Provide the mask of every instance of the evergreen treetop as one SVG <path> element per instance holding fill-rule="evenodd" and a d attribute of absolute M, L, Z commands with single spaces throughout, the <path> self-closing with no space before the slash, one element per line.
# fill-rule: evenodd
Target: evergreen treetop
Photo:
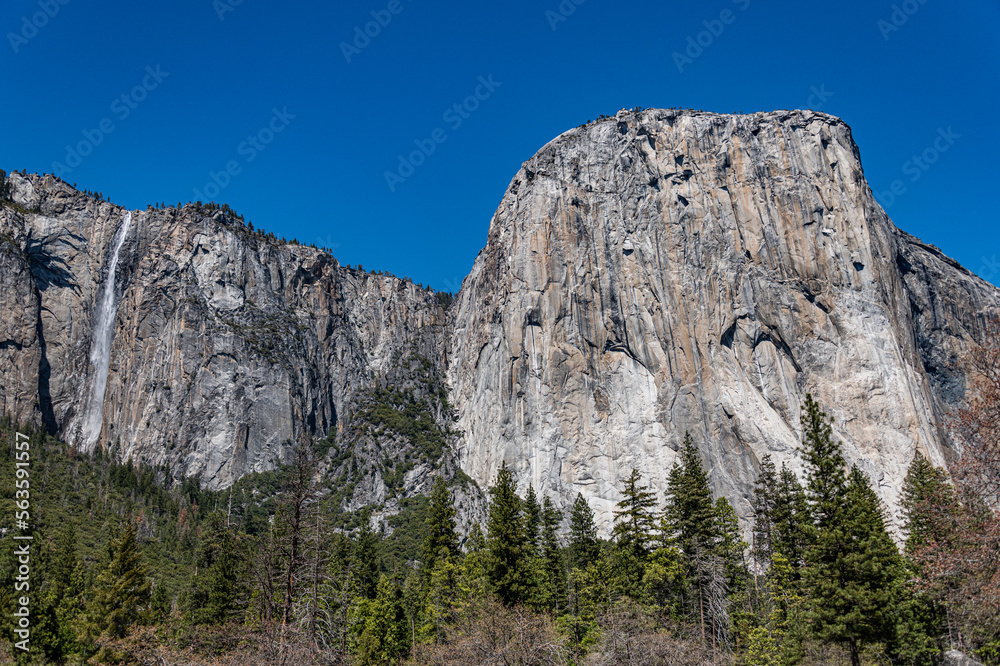
<path fill-rule="evenodd" d="M 351 558 L 351 566 L 356 595 L 368 599 L 373 599 L 377 592 L 377 587 L 380 574 L 379 557 L 379 538 L 373 531 L 368 520 L 364 520 L 355 537 L 353 543 Z"/>
<path fill-rule="evenodd" d="M 597 529 L 594 519 L 594 514 L 588 503 L 581 493 L 578 494 L 572 508 L 570 518 L 569 553 L 571 568 L 584 569 L 596 559 L 599 553 L 599 547 Z"/>
<path fill-rule="evenodd" d="M 807 615 L 817 636 L 823 640 L 848 644 L 854 666 L 860 665 L 860 651 L 863 644 L 889 641 L 892 637 L 894 613 L 902 570 L 899 553 L 887 532 L 880 502 L 863 472 L 855 466 L 851 470 L 848 484 L 842 497 L 842 507 L 818 529 L 815 540 L 807 552 L 807 566 L 803 573 L 804 586 L 810 591 L 807 607 Z"/>
<path fill-rule="evenodd" d="M 725 497 L 719 497 L 714 504 L 714 511 L 715 553 L 726 563 L 727 571 L 727 582 L 731 592 L 739 592 L 746 581 L 747 571 L 745 560 L 745 555 L 748 545 L 743 539 L 736 513 L 733 507 Z"/>
<path fill-rule="evenodd" d="M 541 521 L 541 510 L 534 488 L 529 483 L 523 502 L 523 516 L 526 541 L 533 552 L 537 548 L 539 541 L 539 532 Z"/>
<path fill-rule="evenodd" d="M 358 606 L 357 611 L 360 634 L 356 651 L 363 664 L 383 664 L 396 663 L 408 652 L 410 645 L 410 635 L 403 606 L 402 591 L 398 583 L 383 574 L 379 578 L 374 598 Z"/>
<path fill-rule="evenodd" d="M 562 520 L 562 512 L 557 509 L 549 497 L 545 496 L 541 512 L 542 526 L 540 541 L 540 552 L 545 572 L 547 606 L 556 610 L 565 609 L 567 605 L 566 577 L 564 569 L 563 553 L 561 549 L 557 533 Z"/>
<path fill-rule="evenodd" d="M 676 543 L 682 552 L 690 554 L 698 550 L 706 550 L 714 543 L 716 532 L 715 507 L 708 484 L 708 475 L 703 469 L 698 451 L 689 433 L 686 432 L 679 462 L 671 469 L 668 479 L 668 490 L 669 500 L 663 518 L 662 528 L 665 543 Z"/>
<path fill-rule="evenodd" d="M 803 446 L 800 450 L 808 467 L 808 493 L 814 522 L 819 528 L 829 524 L 834 520 L 846 490 L 845 461 L 839 444 L 833 440 L 831 420 L 812 398 L 811 394 L 807 394 L 802 416 L 803 432 Z"/>
<path fill-rule="evenodd" d="M 552 553 L 558 552 L 560 546 L 558 536 L 558 531 L 562 518 L 562 512 L 556 509 L 550 497 L 545 496 L 541 512 L 541 520 L 542 526 L 540 538 L 540 545 L 543 556 L 547 557 Z"/>
<path fill-rule="evenodd" d="M 522 512 L 522 501 L 517 494 L 513 475 L 504 462 L 498 472 L 495 484 L 489 489 L 490 499 L 488 511 L 486 546 L 488 554 L 486 564 L 488 578 L 495 592 L 503 603 L 511 606 L 525 598 L 529 583 L 526 564 L 528 549 Z"/>
<path fill-rule="evenodd" d="M 614 512 L 615 523 L 614 536 L 620 548 L 639 556 L 644 556 L 654 527 L 654 518 L 653 509 L 656 504 L 655 494 L 648 491 L 648 486 L 639 485 L 643 476 L 635 468 L 626 482 L 622 493 L 623 499 L 617 503 L 617 508 Z"/>
<path fill-rule="evenodd" d="M 754 557 L 758 564 L 765 568 L 769 567 L 772 557 L 773 548 L 772 544 L 774 533 L 774 515 L 778 482 L 776 469 L 769 454 L 765 454 L 760 460 L 760 471 L 756 480 L 751 504 L 754 514 L 754 524 L 752 534 L 753 541 L 752 546 Z"/>
<path fill-rule="evenodd" d="M 804 562 L 804 555 L 811 523 L 811 514 L 805 493 L 795 474 L 782 463 L 774 498 L 774 504 L 772 516 L 773 527 L 772 548 L 772 561 L 774 552 L 782 554 L 787 562 L 793 576 L 797 576 L 798 571 Z"/>
<path fill-rule="evenodd" d="M 900 501 L 900 505 L 906 533 L 905 549 L 908 554 L 913 555 L 929 543 L 935 541 L 944 541 L 947 537 L 940 528 L 951 521 L 939 519 L 958 509 L 954 492 L 945 472 L 935 467 L 918 451 L 915 455 L 905 478 Z"/>
<path fill-rule="evenodd" d="M 98 575 L 94 585 L 87 615 L 88 633 L 95 638 L 101 635 L 118 638 L 124 637 L 129 627 L 143 619 L 143 614 L 150 604 L 151 582 L 147 576 L 147 569 L 137 542 L 135 524 L 130 517 L 118 527 L 116 535 L 108 541 L 106 554 L 107 564 Z"/>
<path fill-rule="evenodd" d="M 454 507 L 451 494 L 443 477 L 439 476 L 435 480 L 430 496 L 429 513 L 426 520 L 428 529 L 423 548 L 424 570 L 428 575 L 433 568 L 438 555 L 442 548 L 452 556 L 458 555 L 459 550 L 455 519 L 456 511 Z"/>

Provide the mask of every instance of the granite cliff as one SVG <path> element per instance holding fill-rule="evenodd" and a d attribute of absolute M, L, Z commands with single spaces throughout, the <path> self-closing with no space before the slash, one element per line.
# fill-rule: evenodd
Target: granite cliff
<path fill-rule="evenodd" d="M 206 487 L 223 488 L 247 473 L 268 470 L 287 460 L 303 436 L 331 441 L 330 474 L 345 466 L 353 470 L 353 492 L 346 505 L 386 501 L 394 494 L 382 480 L 394 471 L 382 463 L 383 456 L 404 460 L 412 447 L 389 434 L 365 438 L 355 416 L 370 404 L 372 391 L 392 380 L 437 423 L 448 419 L 438 399 L 428 400 L 428 381 L 408 368 L 425 366 L 442 377 L 449 318 L 436 294 L 405 280 L 343 267 L 320 249 L 285 243 L 251 228 L 231 214 L 195 205 L 131 212 L 131 225 L 124 224 L 127 211 L 79 192 L 55 178 L 11 174 L 7 180 L 9 200 L 0 211 L 0 269 L 3 291 L 0 352 L 3 356 L 0 404 L 15 420 L 40 422 L 80 448 L 110 447 L 118 458 L 131 457 L 165 469 L 176 478 L 198 474 Z M 115 282 L 116 303 L 107 379 L 96 436 L 89 438 L 83 416 L 100 371 L 91 360 L 102 289 L 110 276 Z M 415 451 L 405 487 L 411 492 L 423 490 L 431 471 L 450 465 L 444 451 L 429 460 Z M 350 443 L 358 455 L 344 456 L 344 431 L 355 433 Z"/>
<path fill-rule="evenodd" d="M 514 177 L 491 223 L 488 239 L 460 293 L 448 372 L 464 436 L 461 467 L 482 484 L 504 460 L 524 483 L 569 503 L 578 491 L 589 497 L 606 529 L 623 479 L 637 468 L 661 496 L 685 430 L 698 442 L 716 493 L 727 496 L 741 516 L 748 515 L 747 497 L 763 454 L 799 470 L 799 408 L 809 391 L 833 417 L 848 460 L 867 472 L 890 507 L 895 506 L 907 466 L 918 449 L 939 465 L 951 454 L 942 419 L 965 389 L 954 363 L 980 332 L 984 313 L 1000 305 L 1000 292 L 930 246 L 898 230 L 872 197 L 848 125 L 829 115 L 799 111 L 732 115 L 664 110 L 632 112 L 565 132 L 540 150 Z"/>
<path fill-rule="evenodd" d="M 731 115 L 669 110 L 631 111 L 568 131 L 545 146 L 513 178 L 490 225 L 488 239 L 454 304 L 403 279 L 346 268 L 319 249 L 281 242 L 226 212 L 193 205 L 130 212 L 79 192 L 53 176 L 8 175 L 0 199 L 0 407 L 16 420 L 35 420 L 84 448 L 102 446 L 162 467 L 175 477 L 198 474 L 208 487 L 225 487 L 244 474 L 274 468 L 302 438 L 327 438 L 326 473 L 343 481 L 347 509 L 374 502 L 391 510 L 394 499 L 423 491 L 436 471 L 488 485 L 501 462 L 563 507 L 582 491 L 606 528 L 623 479 L 636 467 L 661 495 L 685 430 L 698 440 L 716 492 L 728 496 L 740 514 L 764 453 L 798 470 L 799 406 L 808 391 L 831 413 L 848 458 L 868 472 L 890 507 L 896 502 L 905 471 L 916 449 L 940 465 L 952 454 L 944 428 L 944 417 L 966 388 L 955 361 L 981 334 L 984 314 L 1000 307 L 1000 292 L 938 251 L 897 229 L 872 197 L 848 126 L 829 115 L 800 111 Z M 109 275 L 113 280 L 112 334 L 96 435 L 84 433 L 83 414 L 101 370 L 92 360 Z M 470 507 L 479 506 L 479 493 L 469 487 Z"/>

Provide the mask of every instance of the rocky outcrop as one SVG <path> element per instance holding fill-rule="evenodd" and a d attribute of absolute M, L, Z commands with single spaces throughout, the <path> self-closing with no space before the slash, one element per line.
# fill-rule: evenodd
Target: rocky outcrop
<path fill-rule="evenodd" d="M 229 213 L 197 206 L 133 211 L 115 274 L 116 311 L 99 444 L 183 475 L 199 474 L 209 487 L 225 487 L 243 474 L 273 468 L 302 437 L 325 438 L 330 448 L 322 466 L 348 509 L 376 502 L 388 513 L 440 473 L 485 487 L 505 461 L 521 481 L 565 507 L 582 491 L 607 530 L 624 478 L 637 468 L 661 497 L 685 430 L 698 442 L 716 493 L 729 497 L 741 517 L 762 455 L 801 471 L 799 408 L 808 391 L 832 414 L 848 460 L 866 470 L 890 508 L 895 506 L 907 466 L 918 449 L 939 465 L 952 454 L 943 426 L 946 413 L 964 394 L 966 381 L 956 360 L 982 333 L 984 317 L 1000 305 L 999 291 L 926 244 L 896 229 L 871 195 L 849 127 L 829 115 L 794 111 L 732 116 L 698 112 L 652 110 L 629 112 L 561 134 L 525 163 L 511 183 L 490 225 L 488 240 L 451 309 L 434 293 L 397 278 L 344 268 L 330 255 L 257 232 Z M 90 357 L 96 307 L 125 210 L 85 195 L 52 177 L 11 174 L 0 193 L 0 398 L 4 415 L 40 421 L 72 442 L 95 377 Z M 483 507 L 475 484 L 459 483 L 466 519 Z"/>
<path fill-rule="evenodd" d="M 981 662 L 977 661 L 957 650 L 950 650 L 945 652 L 943 662 L 944 666 L 984 666 Z"/>
<path fill-rule="evenodd" d="M 635 467 L 661 497 L 685 430 L 698 441 L 716 493 L 728 496 L 741 516 L 762 455 L 799 471 L 800 406 L 809 391 L 833 416 L 848 459 L 866 471 L 892 508 L 915 449 L 942 465 L 950 451 L 941 423 L 946 409 L 963 394 L 964 380 L 953 363 L 981 330 L 982 314 L 1000 303 L 998 291 L 931 247 L 897 230 L 871 196 L 849 128 L 837 118 L 810 112 L 780 112 L 739 116 L 648 109 L 564 132 L 526 162 L 512 181 L 492 221 L 487 242 L 461 292 L 448 371 L 463 433 L 462 468 L 483 485 L 504 461 L 526 483 L 568 505 L 578 491 L 589 497 L 606 529 L 623 480 Z"/>
<path fill-rule="evenodd" d="M 334 258 L 314 248 L 288 244 L 251 229 L 229 214 L 189 205 L 179 208 L 137 210 L 122 249 L 117 274 L 118 307 L 99 444 L 154 465 L 167 465 L 176 477 L 199 474 L 208 487 L 226 486 L 248 472 L 272 469 L 303 435 L 321 438 L 344 427 L 359 396 L 413 348 L 419 348 L 434 371 L 443 376 L 445 329 L 451 324 L 435 294 L 408 281 L 341 267 Z M 111 245 L 125 212 L 121 207 L 90 198 L 52 177 L 14 175 L 8 179 L 10 200 L 0 211 L 4 328 L 0 333 L 0 351 L 10 363 L 3 366 L 3 411 L 19 421 L 41 420 L 72 443 L 78 440 L 80 419 L 95 373 L 89 357 L 97 297 L 106 275 Z M 377 502 L 380 497 L 362 494 L 362 498 Z"/>

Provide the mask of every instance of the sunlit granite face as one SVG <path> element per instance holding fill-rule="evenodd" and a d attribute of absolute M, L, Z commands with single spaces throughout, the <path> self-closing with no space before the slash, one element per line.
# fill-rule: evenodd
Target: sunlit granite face
<path fill-rule="evenodd" d="M 606 531 L 624 479 L 637 468 L 661 497 L 685 430 L 698 442 L 716 492 L 727 496 L 743 517 L 760 458 L 765 454 L 799 471 L 799 409 L 808 391 L 832 414 L 848 460 L 867 472 L 890 507 L 894 507 L 908 463 L 918 448 L 940 465 L 948 447 L 941 428 L 946 403 L 960 397 L 964 383 L 948 366 L 976 334 L 981 311 L 998 306 L 998 291 L 931 248 L 897 230 L 872 198 L 849 127 L 830 115 L 795 111 L 733 116 L 696 112 L 651 110 L 627 113 L 561 134 L 521 167 L 492 221 L 488 243 L 464 284 L 456 318 L 450 376 L 464 438 L 462 468 L 483 484 L 504 461 L 541 493 L 557 496 L 565 508 L 579 491 L 589 497 Z"/>

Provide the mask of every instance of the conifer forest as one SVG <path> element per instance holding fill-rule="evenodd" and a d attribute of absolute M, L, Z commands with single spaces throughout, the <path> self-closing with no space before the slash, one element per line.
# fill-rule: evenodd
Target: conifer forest
<path fill-rule="evenodd" d="M 592 508 L 581 494 L 566 513 L 528 487 L 519 494 L 511 471 L 501 465 L 489 490 L 485 516 L 465 533 L 458 531 L 452 486 L 438 477 L 429 496 L 404 501 L 402 511 L 377 530 L 370 511 L 337 512 L 335 494 L 316 480 L 315 463 L 324 453 L 322 442 L 301 446 L 293 463 L 276 471 L 249 476 L 225 491 L 204 491 L 195 477 L 168 488 L 159 469 L 76 451 L 42 431 L 3 421 L 3 453 L 11 464 L 23 448 L 32 451 L 33 544 L 30 580 L 34 647 L 29 660 L 9 642 L 3 646 L 4 663 L 253 664 L 693 664 L 774 666 L 789 664 L 935 664 L 956 648 L 986 664 L 1000 664 L 1000 468 L 996 443 L 1000 413 L 1000 345 L 974 353 L 975 391 L 951 423 L 964 454 L 948 469 L 936 468 L 918 451 L 906 477 L 901 516 L 888 516 L 865 472 L 847 464 L 822 407 L 809 396 L 802 406 L 802 476 L 764 456 L 750 502 L 754 520 L 742 526 L 728 500 L 714 496 L 694 438 L 686 435 L 662 502 L 648 488 L 640 470 L 633 470 L 621 490 L 610 538 L 600 538 Z M 17 635 L 17 550 L 3 548 L 0 566 L 3 637 Z M 15 488 L 16 465 L 1 465 L 4 488 Z M 14 510 L 1 531 L 10 539 Z"/>

